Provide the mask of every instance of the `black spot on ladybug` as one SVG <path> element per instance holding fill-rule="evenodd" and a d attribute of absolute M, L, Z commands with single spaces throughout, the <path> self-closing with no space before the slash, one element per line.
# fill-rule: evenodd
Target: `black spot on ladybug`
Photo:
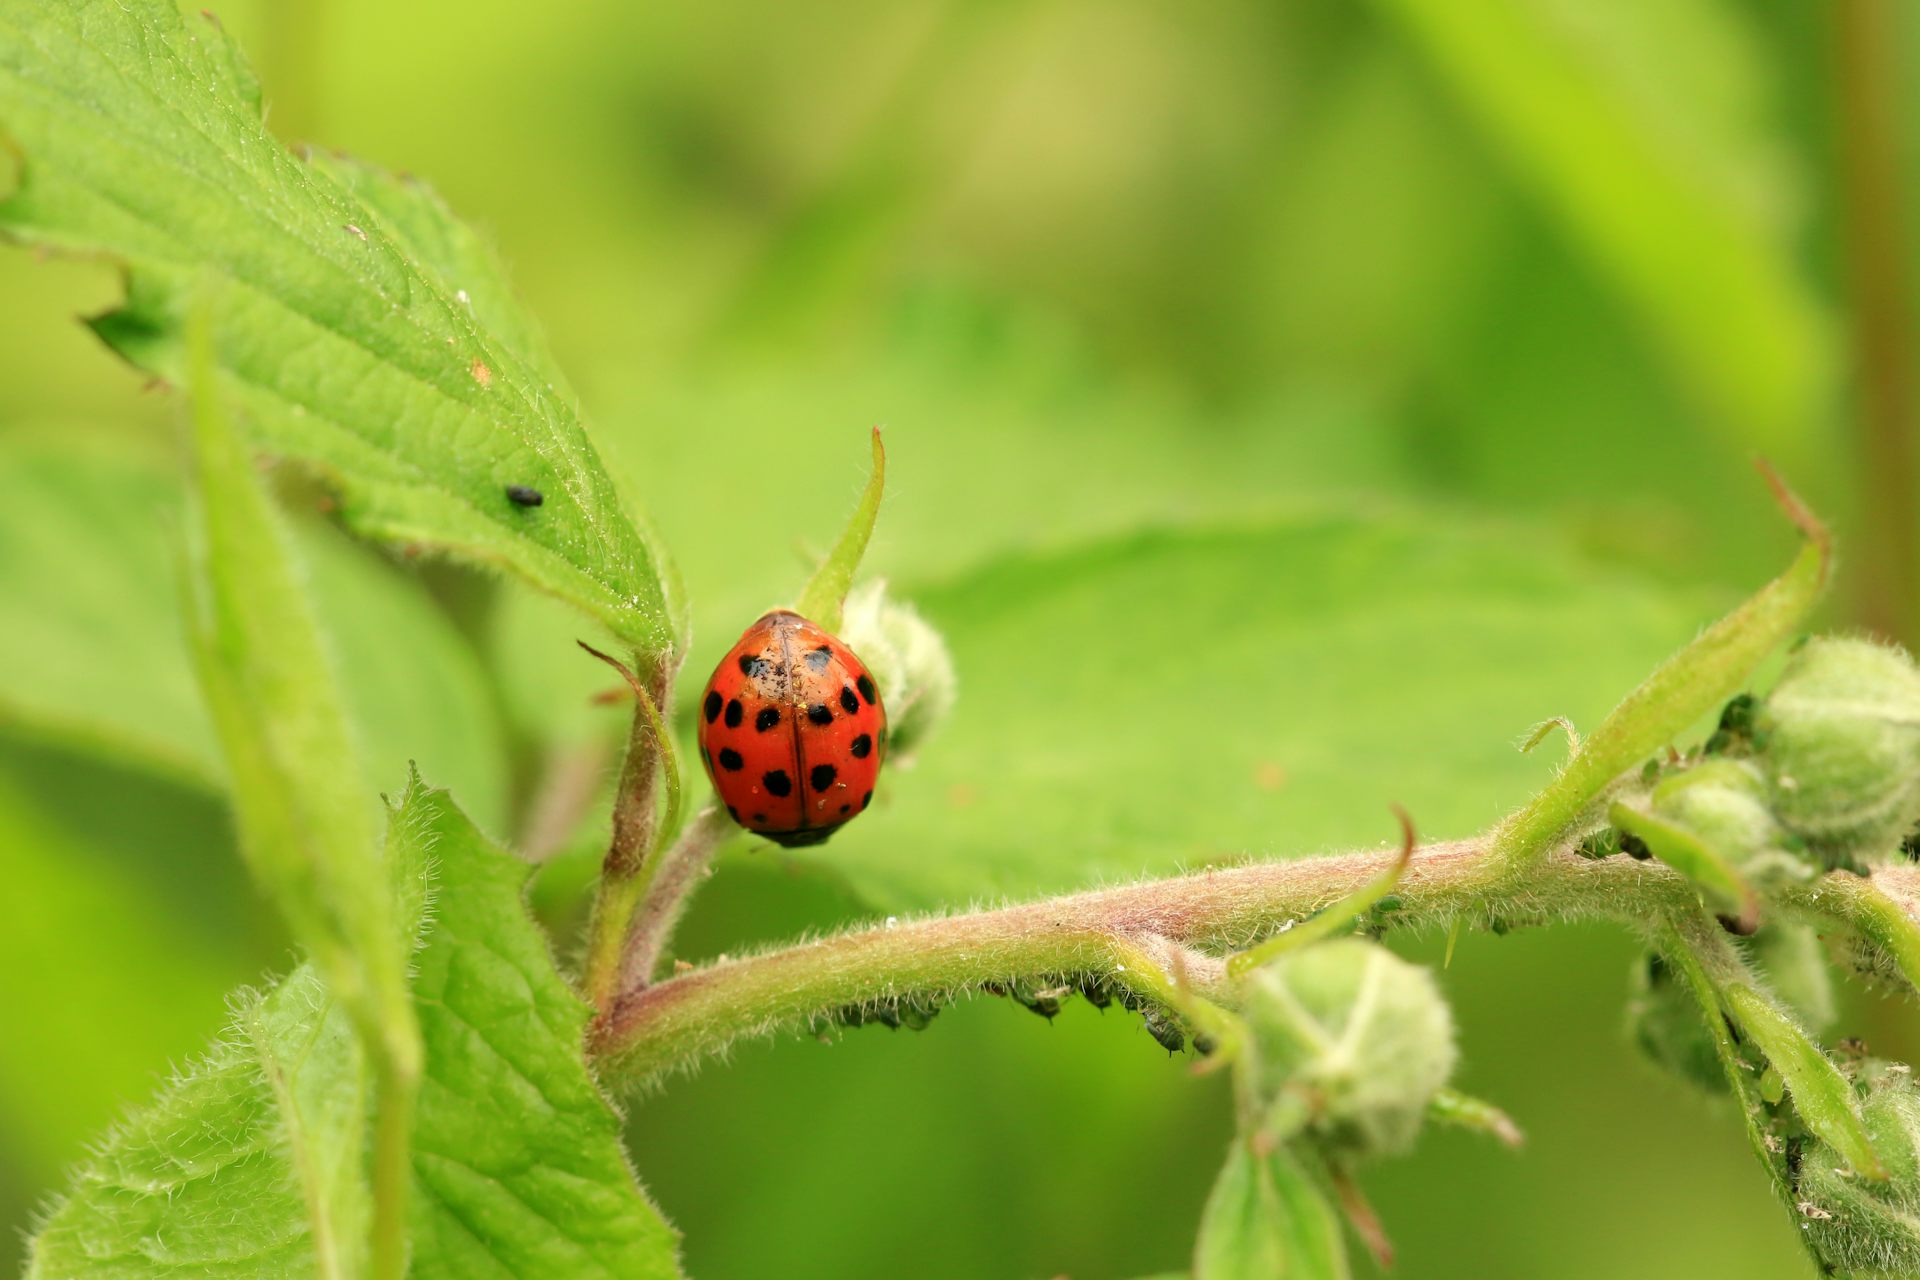
<path fill-rule="evenodd" d="M 809 780 L 813 790 L 817 791 L 824 791 L 833 784 L 837 775 L 835 766 L 828 764 L 821 764 L 813 767 L 810 772 Z"/>
<path fill-rule="evenodd" d="M 738 752 L 731 748 L 722 748 L 719 753 L 718 760 L 721 767 L 728 771 L 738 771 L 743 768 L 744 759 Z"/>
<path fill-rule="evenodd" d="M 844 803 L 839 806 L 839 813 L 845 815 L 850 813 L 852 807 L 850 803 Z"/>
<path fill-rule="evenodd" d="M 756 655 L 742 655 L 737 662 L 743 674 L 752 679 L 760 679 L 771 671 L 771 664 L 763 657 Z"/>
<path fill-rule="evenodd" d="M 863 733 L 854 739 L 850 746 L 851 754 L 856 758 L 866 758 L 871 752 L 873 743 L 870 735 Z"/>
<path fill-rule="evenodd" d="M 751 819 L 754 824 L 765 824 L 768 820 L 767 815 L 763 813 L 754 813 Z"/>
<path fill-rule="evenodd" d="M 755 719 L 755 729 L 761 732 L 765 732 L 775 727 L 780 721 L 779 711 L 773 707 L 765 707 L 758 712 Z"/>
<path fill-rule="evenodd" d="M 727 811 L 731 819 L 737 824 L 741 823 L 740 815 L 734 807 L 729 804 Z"/>
<path fill-rule="evenodd" d="M 859 709 L 859 703 L 851 687 L 843 686 L 839 701 L 846 714 L 850 716 L 856 714 Z"/>
<path fill-rule="evenodd" d="M 762 781 L 768 792 L 777 797 L 784 797 L 790 794 L 792 790 L 792 780 L 784 770 L 773 770 L 764 774 Z"/>
<path fill-rule="evenodd" d="M 833 714 L 831 708 L 823 703 L 812 705 L 808 710 L 807 715 L 809 720 L 816 725 L 829 725 L 833 719 Z"/>
<path fill-rule="evenodd" d="M 743 708 L 741 702 L 737 699 L 728 700 L 725 710 L 724 723 L 729 728 L 736 728 L 740 725 L 743 714 Z"/>
<path fill-rule="evenodd" d="M 876 691 L 874 683 L 870 676 L 863 672 L 858 677 L 856 682 L 860 695 L 869 705 L 874 705 L 876 698 Z"/>
<path fill-rule="evenodd" d="M 825 672 L 831 664 L 833 655 L 830 646 L 822 645 L 806 653 L 804 660 L 810 669 L 817 673 Z"/>
<path fill-rule="evenodd" d="M 528 486 L 515 484 L 506 486 L 505 493 L 509 500 L 516 505 L 525 508 L 532 508 L 541 506 L 544 500 L 543 494 L 537 489 Z"/>
<path fill-rule="evenodd" d="M 863 811 L 867 808 L 871 800 L 873 792 L 870 790 L 862 796 L 859 807 Z"/>
<path fill-rule="evenodd" d="M 706 722 L 710 724 L 714 722 L 721 712 L 723 700 L 717 691 L 709 691 L 706 697 L 704 705 L 704 714 Z"/>

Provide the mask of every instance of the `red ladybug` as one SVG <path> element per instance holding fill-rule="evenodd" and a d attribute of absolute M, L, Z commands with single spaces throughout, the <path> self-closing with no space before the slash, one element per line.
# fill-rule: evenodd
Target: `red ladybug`
<path fill-rule="evenodd" d="M 797 614 L 780 609 L 755 621 L 720 663 L 705 688 L 698 734 L 702 758 L 716 791 L 736 822 L 787 847 L 818 844 L 869 805 L 885 752 L 887 719 L 874 680 L 863 663 L 835 637 Z"/>

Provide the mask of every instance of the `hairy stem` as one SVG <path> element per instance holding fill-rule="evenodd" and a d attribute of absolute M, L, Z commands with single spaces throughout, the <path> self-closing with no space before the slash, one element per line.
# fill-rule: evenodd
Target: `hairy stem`
<path fill-rule="evenodd" d="M 1243 947 L 1344 897 L 1391 865 L 1398 853 L 1366 852 L 1223 869 L 982 912 L 891 923 L 744 959 L 725 960 L 650 986 L 630 986 L 591 1030 L 591 1049 L 619 1078 L 645 1083 L 721 1050 L 738 1037 L 807 1025 L 848 1007 L 890 1001 L 940 1002 L 983 983 L 1089 974 L 1130 986 L 1117 957 L 1136 947 L 1172 958 L 1172 949 L 1196 948 L 1210 955 Z M 1563 850 L 1501 879 L 1497 891 L 1488 887 L 1486 838 L 1429 845 L 1416 853 L 1397 888 L 1399 920 L 1437 922 L 1466 917 L 1482 920 L 1621 919 L 1642 927 L 1676 912 L 1699 911 L 1693 889 L 1683 877 L 1662 865 L 1621 857 L 1588 861 Z M 1190 987 L 1201 996 L 1220 993 L 1224 966 L 1182 958 Z"/>
<path fill-rule="evenodd" d="M 714 857 L 727 840 L 741 831 L 716 803 L 708 805 L 690 822 L 677 841 L 654 861 L 634 908 L 619 967 L 622 990 L 643 988 L 650 982 L 664 950 L 694 890 L 709 871 Z"/>
<path fill-rule="evenodd" d="M 596 1009 L 606 1011 L 619 987 L 622 956 L 630 922 L 659 860 L 653 848 L 660 818 L 658 799 L 662 784 L 661 760 L 663 745 L 654 728 L 658 714 L 638 698 L 613 812 L 612 832 L 588 928 L 585 973 L 586 996 Z M 663 707 L 669 686 L 665 674 L 656 677 L 652 693 L 654 707 Z"/>

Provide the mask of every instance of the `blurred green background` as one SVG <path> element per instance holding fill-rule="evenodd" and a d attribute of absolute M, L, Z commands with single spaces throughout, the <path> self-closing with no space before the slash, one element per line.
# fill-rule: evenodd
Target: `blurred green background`
<path fill-rule="evenodd" d="M 1828 620 L 1912 639 L 1916 599 L 1909 191 L 1920 135 L 1912 76 L 1920 23 L 1868 0 L 1374 0 L 1151 6 L 1076 0 L 839 0 L 805 5 L 236 0 L 219 9 L 261 68 L 276 130 L 423 176 L 501 245 L 614 463 L 675 552 L 695 607 L 694 681 L 763 606 L 789 595 L 858 492 L 869 423 L 888 427 L 890 499 L 870 561 L 947 630 L 961 666 L 961 710 L 862 822 L 812 857 L 742 850 L 701 898 L 680 950 L 695 958 L 895 910 L 983 901 L 1228 859 L 1381 842 L 1398 800 L 1432 837 L 1470 834 L 1521 799 L 1552 765 L 1513 750 L 1532 722 L 1560 713 L 1591 726 L 1638 675 L 1782 561 L 1791 541 L 1748 462 L 1767 454 L 1841 531 L 1846 565 Z M 111 269 L 2 250 L 0 286 L 0 1128 L 0 1266 L 82 1145 L 220 1030 L 227 991 L 287 963 L 289 944 L 238 868 L 174 615 L 171 459 L 177 410 L 73 323 L 118 297 Z M 1179 1267 L 1228 1132 L 1223 1080 L 1195 1081 L 1121 1014 L 1073 1006 L 1052 1025 L 986 999 L 948 1011 L 927 1031 L 751 1046 L 631 1108 L 635 1165 L 685 1239 L 692 1276 L 1123 1277 Z M 1466 936 L 1443 978 L 1463 1024 L 1463 1086 L 1506 1104 L 1532 1136 L 1519 1156 L 1444 1133 L 1367 1180 L 1410 1277 L 1790 1277 L 1809 1273 L 1730 1115 L 1636 1060 L 1618 1030 L 1632 942 L 1614 930 Z M 513 589 L 353 547 L 313 519 L 303 536 L 367 736 L 393 773 L 412 755 L 490 827 L 554 856 L 535 896 L 559 930 L 571 928 L 599 839 L 596 821 L 547 833 L 533 817 L 552 777 L 606 780 L 622 724 L 586 703 L 601 679 L 567 644 L 580 626 Z M 1910 1012 L 1857 997 L 1847 1029 L 1909 1059 L 1920 1046 Z M 1394 940 L 1438 964 L 1441 938 Z"/>

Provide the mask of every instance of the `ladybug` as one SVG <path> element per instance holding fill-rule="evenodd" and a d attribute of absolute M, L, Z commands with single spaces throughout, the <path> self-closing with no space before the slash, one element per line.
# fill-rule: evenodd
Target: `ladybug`
<path fill-rule="evenodd" d="M 864 664 L 839 640 L 814 623 L 790 611 L 777 610 L 752 623 L 709 679 L 701 705 L 698 739 L 707 773 L 733 821 L 788 848 L 818 844 L 869 805 L 886 750 L 887 720 L 875 682 Z"/>

